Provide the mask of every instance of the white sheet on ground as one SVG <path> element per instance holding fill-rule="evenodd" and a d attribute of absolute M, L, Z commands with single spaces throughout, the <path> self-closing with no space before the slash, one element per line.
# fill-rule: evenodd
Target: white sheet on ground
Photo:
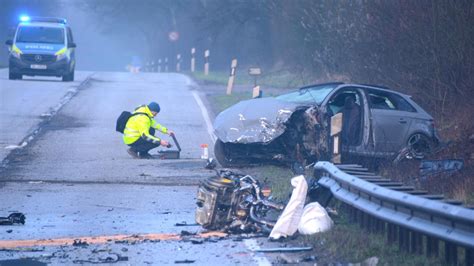
<path fill-rule="evenodd" d="M 304 207 L 300 222 L 298 228 L 299 233 L 307 235 L 312 234 L 323 232 L 330 230 L 333 225 L 333 221 L 329 216 L 326 210 L 317 202 L 313 202 L 308 204 Z"/>
<path fill-rule="evenodd" d="M 291 183 L 294 188 L 290 199 L 277 222 L 271 232 L 269 238 L 276 239 L 293 235 L 297 231 L 301 216 L 303 212 L 303 208 L 305 201 L 307 193 L 308 186 L 306 181 L 303 175 L 299 175 L 291 179 Z"/>

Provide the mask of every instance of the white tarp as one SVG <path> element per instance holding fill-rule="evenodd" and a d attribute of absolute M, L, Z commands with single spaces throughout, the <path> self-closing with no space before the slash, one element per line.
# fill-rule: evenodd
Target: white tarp
<path fill-rule="evenodd" d="M 291 179 L 291 183 L 294 188 L 291 197 L 289 201 L 277 222 L 271 232 L 269 237 L 273 239 L 277 239 L 293 235 L 297 231 L 301 216 L 303 212 L 303 208 L 305 201 L 307 193 L 308 186 L 306 181 L 303 175 L 299 175 Z"/>
<path fill-rule="evenodd" d="M 330 230 L 333 225 L 333 221 L 329 216 L 326 210 L 317 202 L 313 202 L 308 204 L 304 207 L 300 222 L 299 221 L 298 232 L 306 235 L 313 234 L 323 232 Z"/>

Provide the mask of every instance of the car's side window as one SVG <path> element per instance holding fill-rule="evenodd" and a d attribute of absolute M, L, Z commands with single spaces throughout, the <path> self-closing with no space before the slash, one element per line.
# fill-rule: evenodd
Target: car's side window
<path fill-rule="evenodd" d="M 350 90 L 352 91 L 344 91 L 340 92 L 336 95 L 334 95 L 332 99 L 328 102 L 328 107 L 330 111 L 331 115 L 337 114 L 337 113 L 341 112 L 344 107 L 345 102 L 347 97 L 353 97 L 355 101 L 356 104 L 360 106 L 361 104 L 361 100 L 359 95 L 357 92 Z"/>
<path fill-rule="evenodd" d="M 72 33 L 71 28 L 68 27 L 67 29 L 68 35 L 67 33 L 68 43 L 72 43 L 74 42 Z"/>
<path fill-rule="evenodd" d="M 381 109 L 396 110 L 412 112 L 416 112 L 416 109 L 412 106 L 404 99 L 400 96 L 392 93 L 382 91 L 370 90 L 368 92 L 370 107 L 372 109 Z"/>

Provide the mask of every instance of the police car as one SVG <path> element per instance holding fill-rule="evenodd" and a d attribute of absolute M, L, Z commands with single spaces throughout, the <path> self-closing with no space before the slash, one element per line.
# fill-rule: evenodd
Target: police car
<path fill-rule="evenodd" d="M 67 24 L 65 19 L 59 18 L 32 17 L 22 16 L 19 23 L 13 40 L 7 40 L 6 43 L 9 47 L 10 54 L 9 59 L 9 80 L 22 79 L 23 75 L 30 76 L 51 76 L 62 77 L 62 81 L 73 81 L 75 68 L 75 45 L 71 29 Z"/>

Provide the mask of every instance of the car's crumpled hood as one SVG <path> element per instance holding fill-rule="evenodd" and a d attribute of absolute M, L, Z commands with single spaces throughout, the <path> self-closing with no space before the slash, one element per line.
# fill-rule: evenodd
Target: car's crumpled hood
<path fill-rule="evenodd" d="M 271 141 L 282 134 L 286 128 L 285 123 L 299 106 L 298 104 L 281 101 L 271 97 L 266 98 L 261 98 L 242 101 L 221 112 L 216 118 L 214 124 L 215 135 L 224 142 L 239 143 L 247 144 L 248 143 L 267 143 Z"/>

